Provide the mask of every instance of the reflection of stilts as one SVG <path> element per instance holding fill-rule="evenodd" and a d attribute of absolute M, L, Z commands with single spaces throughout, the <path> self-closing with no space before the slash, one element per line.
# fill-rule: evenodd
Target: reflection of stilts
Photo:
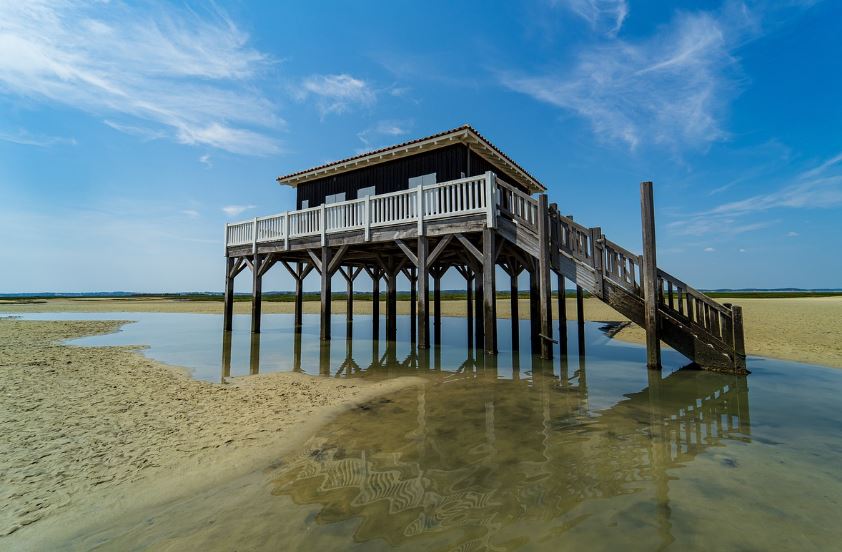
<path fill-rule="evenodd" d="M 664 430 L 664 414 L 661 407 L 661 371 L 650 369 L 648 373 L 648 384 L 650 419 L 650 464 L 655 485 L 655 493 L 658 529 L 659 534 L 662 540 L 660 549 L 665 548 L 674 541 L 671 530 L 668 477 L 666 471 L 670 458 L 669 450 L 670 444 Z"/>
<path fill-rule="evenodd" d="M 326 376 L 330 376 L 330 340 L 328 339 L 320 342 L 320 357 L 319 361 L 320 371 L 320 375 Z"/>
<path fill-rule="evenodd" d="M 230 377 L 231 365 L 231 331 L 227 331 L 223 333 L 222 356 L 222 368 L 221 383 L 226 383 L 226 379 Z"/>
<path fill-rule="evenodd" d="M 255 375 L 259 373 L 260 361 L 260 333 L 252 333 L 250 347 L 250 374 Z"/>
<path fill-rule="evenodd" d="M 580 358 L 585 354 L 585 322 L 584 317 L 583 294 L 583 289 L 578 285 L 576 291 L 577 313 L 577 323 L 578 345 Z"/>

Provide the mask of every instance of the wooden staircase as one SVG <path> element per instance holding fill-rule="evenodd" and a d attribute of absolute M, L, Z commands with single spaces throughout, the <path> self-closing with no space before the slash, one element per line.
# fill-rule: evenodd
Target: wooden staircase
<path fill-rule="evenodd" d="M 575 222 L 571 216 L 562 216 L 555 204 L 549 205 L 544 215 L 539 207 L 535 216 L 546 217 L 547 236 L 541 236 L 538 230 L 540 226 L 523 217 L 515 194 L 503 194 L 499 204 L 500 216 L 498 232 L 536 260 L 540 258 L 542 248 L 548 248 L 549 269 L 570 280 L 593 296 L 599 298 L 633 322 L 645 328 L 645 300 L 642 282 L 644 258 L 607 239 L 599 227 L 588 228 Z M 657 328 L 660 339 L 695 363 L 707 369 L 737 373 L 746 373 L 742 312 L 739 306 L 719 303 L 658 267 L 656 280 Z M 507 202 L 507 195 L 515 200 Z"/>

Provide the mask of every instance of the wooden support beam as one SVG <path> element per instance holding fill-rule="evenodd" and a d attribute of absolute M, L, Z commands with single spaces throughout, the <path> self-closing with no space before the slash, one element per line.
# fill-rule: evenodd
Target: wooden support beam
<path fill-rule="evenodd" d="M 304 275 L 303 262 L 299 261 L 297 264 L 297 269 L 295 273 L 295 304 L 294 323 L 296 331 L 300 332 L 300 330 L 303 324 L 303 287 Z M 287 268 L 290 269 L 290 268 L 287 264 Z M 311 267 L 314 265 L 308 265 Z"/>
<path fill-rule="evenodd" d="M 462 234 L 455 234 L 455 236 L 463 246 L 478 262 L 483 263 L 483 253 L 478 249 Z"/>
<path fill-rule="evenodd" d="M 417 278 L 418 290 L 417 308 L 418 324 L 418 336 L 417 345 L 419 349 L 429 349 L 430 345 L 429 332 L 429 322 L 427 306 L 428 300 L 428 238 L 419 235 L 417 244 L 418 274 Z"/>
<path fill-rule="evenodd" d="M 318 272 L 322 273 L 322 260 L 316 254 L 312 249 L 307 249 L 307 252 L 311 259 L 313 265 Z"/>
<path fill-rule="evenodd" d="M 485 228 L 483 232 L 483 270 L 482 277 L 483 281 L 484 341 L 484 349 L 487 354 L 497 355 L 496 330 L 496 292 L 495 285 L 496 251 L 495 240 L 496 234 L 493 229 Z"/>
<path fill-rule="evenodd" d="M 532 262 L 530 273 L 530 292 L 529 296 L 530 300 L 530 339 L 533 355 L 540 354 L 540 337 L 541 331 L 540 304 L 540 299 L 538 277 L 538 262 Z"/>
<path fill-rule="evenodd" d="M 379 340 L 380 314 L 380 286 L 381 270 L 379 266 L 374 266 L 370 268 L 366 265 L 365 269 L 372 281 L 372 336 L 374 340 Z"/>
<path fill-rule="evenodd" d="M 332 301 L 331 274 L 328 269 L 331 265 L 332 253 L 331 247 L 326 246 L 321 247 L 321 255 L 320 266 L 322 267 L 321 274 L 321 306 L 320 339 L 323 341 L 329 341 L 331 336 L 331 319 Z"/>
<path fill-rule="evenodd" d="M 234 282 L 235 274 L 232 273 L 235 271 L 235 259 L 232 257 L 226 257 L 226 272 L 224 298 L 223 332 L 230 332 L 232 329 L 233 305 L 234 299 Z"/>
<path fill-rule="evenodd" d="M 334 254 L 332 254 L 332 259 L 328 267 L 328 273 L 331 277 L 341 265 L 341 263 L 350 246 L 346 244 L 340 247 L 338 251 Z"/>
<path fill-rule="evenodd" d="M 252 309 L 251 332 L 254 334 L 260 333 L 262 293 L 262 277 L 260 269 L 263 256 L 259 254 L 255 254 L 252 266 L 253 283 L 252 300 Z"/>
<path fill-rule="evenodd" d="M 511 281 L 510 288 L 510 293 L 511 329 L 512 350 L 519 350 L 519 328 L 520 324 L 519 317 L 519 300 L 518 277 L 519 272 L 515 266 L 509 262 L 509 273 Z"/>
<path fill-rule="evenodd" d="M 540 302 L 539 306 L 540 314 L 541 341 L 540 348 L 541 359 L 549 359 L 553 358 L 552 335 L 551 286 L 550 275 L 551 265 L 549 240 L 550 236 L 547 198 L 546 194 L 541 194 L 539 198 L 538 221 L 539 249 L 538 262 L 538 282 Z"/>
<path fill-rule="evenodd" d="M 386 328 L 387 336 L 387 341 L 396 341 L 397 333 L 396 327 L 397 305 L 396 299 L 397 289 L 397 270 L 386 270 L 387 290 L 387 321 Z"/>
<path fill-rule="evenodd" d="M 440 287 L 441 279 L 443 273 L 440 269 L 440 267 L 434 267 L 430 272 L 433 277 L 433 307 L 434 319 L 433 323 L 434 343 L 437 347 L 441 345 L 441 291 Z"/>
<path fill-rule="evenodd" d="M 427 261 L 427 268 L 431 267 L 435 262 L 438 257 L 444 250 L 453 238 L 453 235 L 449 234 L 442 238 L 431 253 L 429 255 Z"/>
<path fill-rule="evenodd" d="M 653 186 L 652 182 L 642 182 L 640 186 L 641 202 L 641 213 L 643 248 L 642 280 L 644 296 L 644 314 L 646 335 L 647 357 L 647 367 L 660 370 L 661 364 L 659 326 L 657 298 L 658 286 L 656 250 Z"/>
<path fill-rule="evenodd" d="M 353 304 L 354 296 L 354 292 L 352 267 L 349 267 L 346 275 L 340 266 L 340 271 L 342 271 L 346 281 L 346 291 L 347 295 L 346 302 L 346 320 L 348 324 L 351 324 L 353 320 L 353 314 L 354 308 Z"/>
<path fill-rule="evenodd" d="M 585 343 L 585 322 L 584 313 L 583 292 L 583 288 L 577 285 L 576 292 L 577 314 L 577 327 L 579 355 L 584 355 Z"/>
<path fill-rule="evenodd" d="M 566 285 L 565 278 L 561 273 L 557 273 L 557 278 L 558 294 L 557 292 L 558 315 L 559 337 L 560 350 L 563 358 L 567 353 L 567 343 L 568 338 L 567 325 L 566 298 Z"/>
<path fill-rule="evenodd" d="M 418 260 L 416 256 L 410 249 L 402 240 L 399 239 L 394 241 L 408 258 L 413 265 L 417 267 L 418 265 Z"/>

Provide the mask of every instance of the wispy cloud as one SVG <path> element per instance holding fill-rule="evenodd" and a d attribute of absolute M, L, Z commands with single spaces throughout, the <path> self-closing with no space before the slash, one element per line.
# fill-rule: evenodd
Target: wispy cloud
<path fill-rule="evenodd" d="M 733 43 L 732 30 L 741 26 L 739 21 L 706 12 L 677 14 L 671 22 L 647 38 L 635 41 L 614 38 L 582 47 L 572 67 L 548 71 L 536 76 L 513 72 L 500 74 L 501 82 L 511 89 L 572 112 L 587 120 L 598 137 L 604 141 L 625 143 L 632 151 L 646 141 L 673 148 L 700 147 L 728 137 L 721 122 L 729 99 L 737 92 L 736 63 L 729 50 Z"/>
<path fill-rule="evenodd" d="M 106 124 L 118 130 L 151 138 L 167 137 L 181 143 L 205 145 L 245 154 L 271 154 L 280 150 L 277 140 L 254 128 L 276 128 L 284 122 L 276 116 L 274 104 L 255 90 L 254 83 L 271 62 L 266 55 L 248 45 L 248 36 L 221 10 L 200 11 L 159 4 L 143 7 L 118 3 L 53 2 L 49 1 L 0 2 L 0 93 L 47 103 L 65 105 L 98 115 L 107 115 Z"/>
<path fill-rule="evenodd" d="M 199 162 L 206 166 L 208 168 L 212 168 L 213 164 L 211 160 L 211 155 L 206 153 L 206 154 L 201 155 L 199 158 Z"/>
<path fill-rule="evenodd" d="M 798 237 L 800 234 L 797 232 L 793 231 L 789 231 L 786 235 L 788 237 Z"/>
<path fill-rule="evenodd" d="M 379 147 L 376 142 L 384 138 L 388 138 L 394 141 L 395 137 L 406 135 L 409 131 L 412 125 L 411 121 L 382 120 L 377 122 L 376 124 L 358 133 L 357 136 L 364 145 L 364 147 L 357 150 L 359 154 Z"/>
<path fill-rule="evenodd" d="M 554 6 L 564 6 L 583 19 L 596 31 L 615 34 L 620 30 L 628 14 L 629 10 L 626 0 L 550 0 L 550 4 Z"/>
<path fill-rule="evenodd" d="M 298 87 L 294 90 L 293 95 L 298 99 L 303 101 L 311 97 L 315 98 L 315 104 L 323 118 L 329 114 L 339 114 L 347 111 L 354 107 L 372 105 L 376 99 L 376 93 L 367 82 L 347 74 L 337 74 L 335 75 L 312 75 L 303 79 Z"/>
<path fill-rule="evenodd" d="M 717 250 L 713 247 L 705 247 L 704 250 L 704 252 L 708 252 L 709 253 L 714 252 Z"/>
<path fill-rule="evenodd" d="M 248 210 L 256 208 L 256 205 L 230 205 L 222 207 L 222 211 L 229 217 L 237 216 Z"/>
<path fill-rule="evenodd" d="M 200 214 L 197 210 L 191 209 L 186 209 L 181 211 L 182 214 L 190 218 L 197 218 L 201 215 Z"/>
<path fill-rule="evenodd" d="M 47 147 L 55 145 L 76 145 L 76 140 L 72 138 L 67 138 L 54 136 L 38 135 L 32 134 L 24 129 L 20 129 L 14 132 L 0 130 L 0 141 L 4 141 L 22 145 L 27 145 L 41 147 Z"/>

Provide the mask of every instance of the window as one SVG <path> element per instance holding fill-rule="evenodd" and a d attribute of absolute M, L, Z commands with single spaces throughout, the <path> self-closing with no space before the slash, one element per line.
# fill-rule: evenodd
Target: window
<path fill-rule="evenodd" d="M 362 188 L 357 191 L 357 199 L 361 199 L 367 196 L 371 196 L 375 195 L 375 186 L 371 186 L 369 187 Z"/>
<path fill-rule="evenodd" d="M 417 187 L 420 185 L 431 185 L 437 183 L 436 177 L 436 173 L 427 174 L 415 177 L 409 178 L 409 188 Z"/>
<path fill-rule="evenodd" d="M 309 200 L 302 200 L 301 205 L 301 209 L 305 209 L 309 208 Z"/>
<path fill-rule="evenodd" d="M 339 202 L 345 201 L 345 192 L 335 194 L 331 195 L 327 195 L 325 199 L 325 204 L 331 204 Z"/>

